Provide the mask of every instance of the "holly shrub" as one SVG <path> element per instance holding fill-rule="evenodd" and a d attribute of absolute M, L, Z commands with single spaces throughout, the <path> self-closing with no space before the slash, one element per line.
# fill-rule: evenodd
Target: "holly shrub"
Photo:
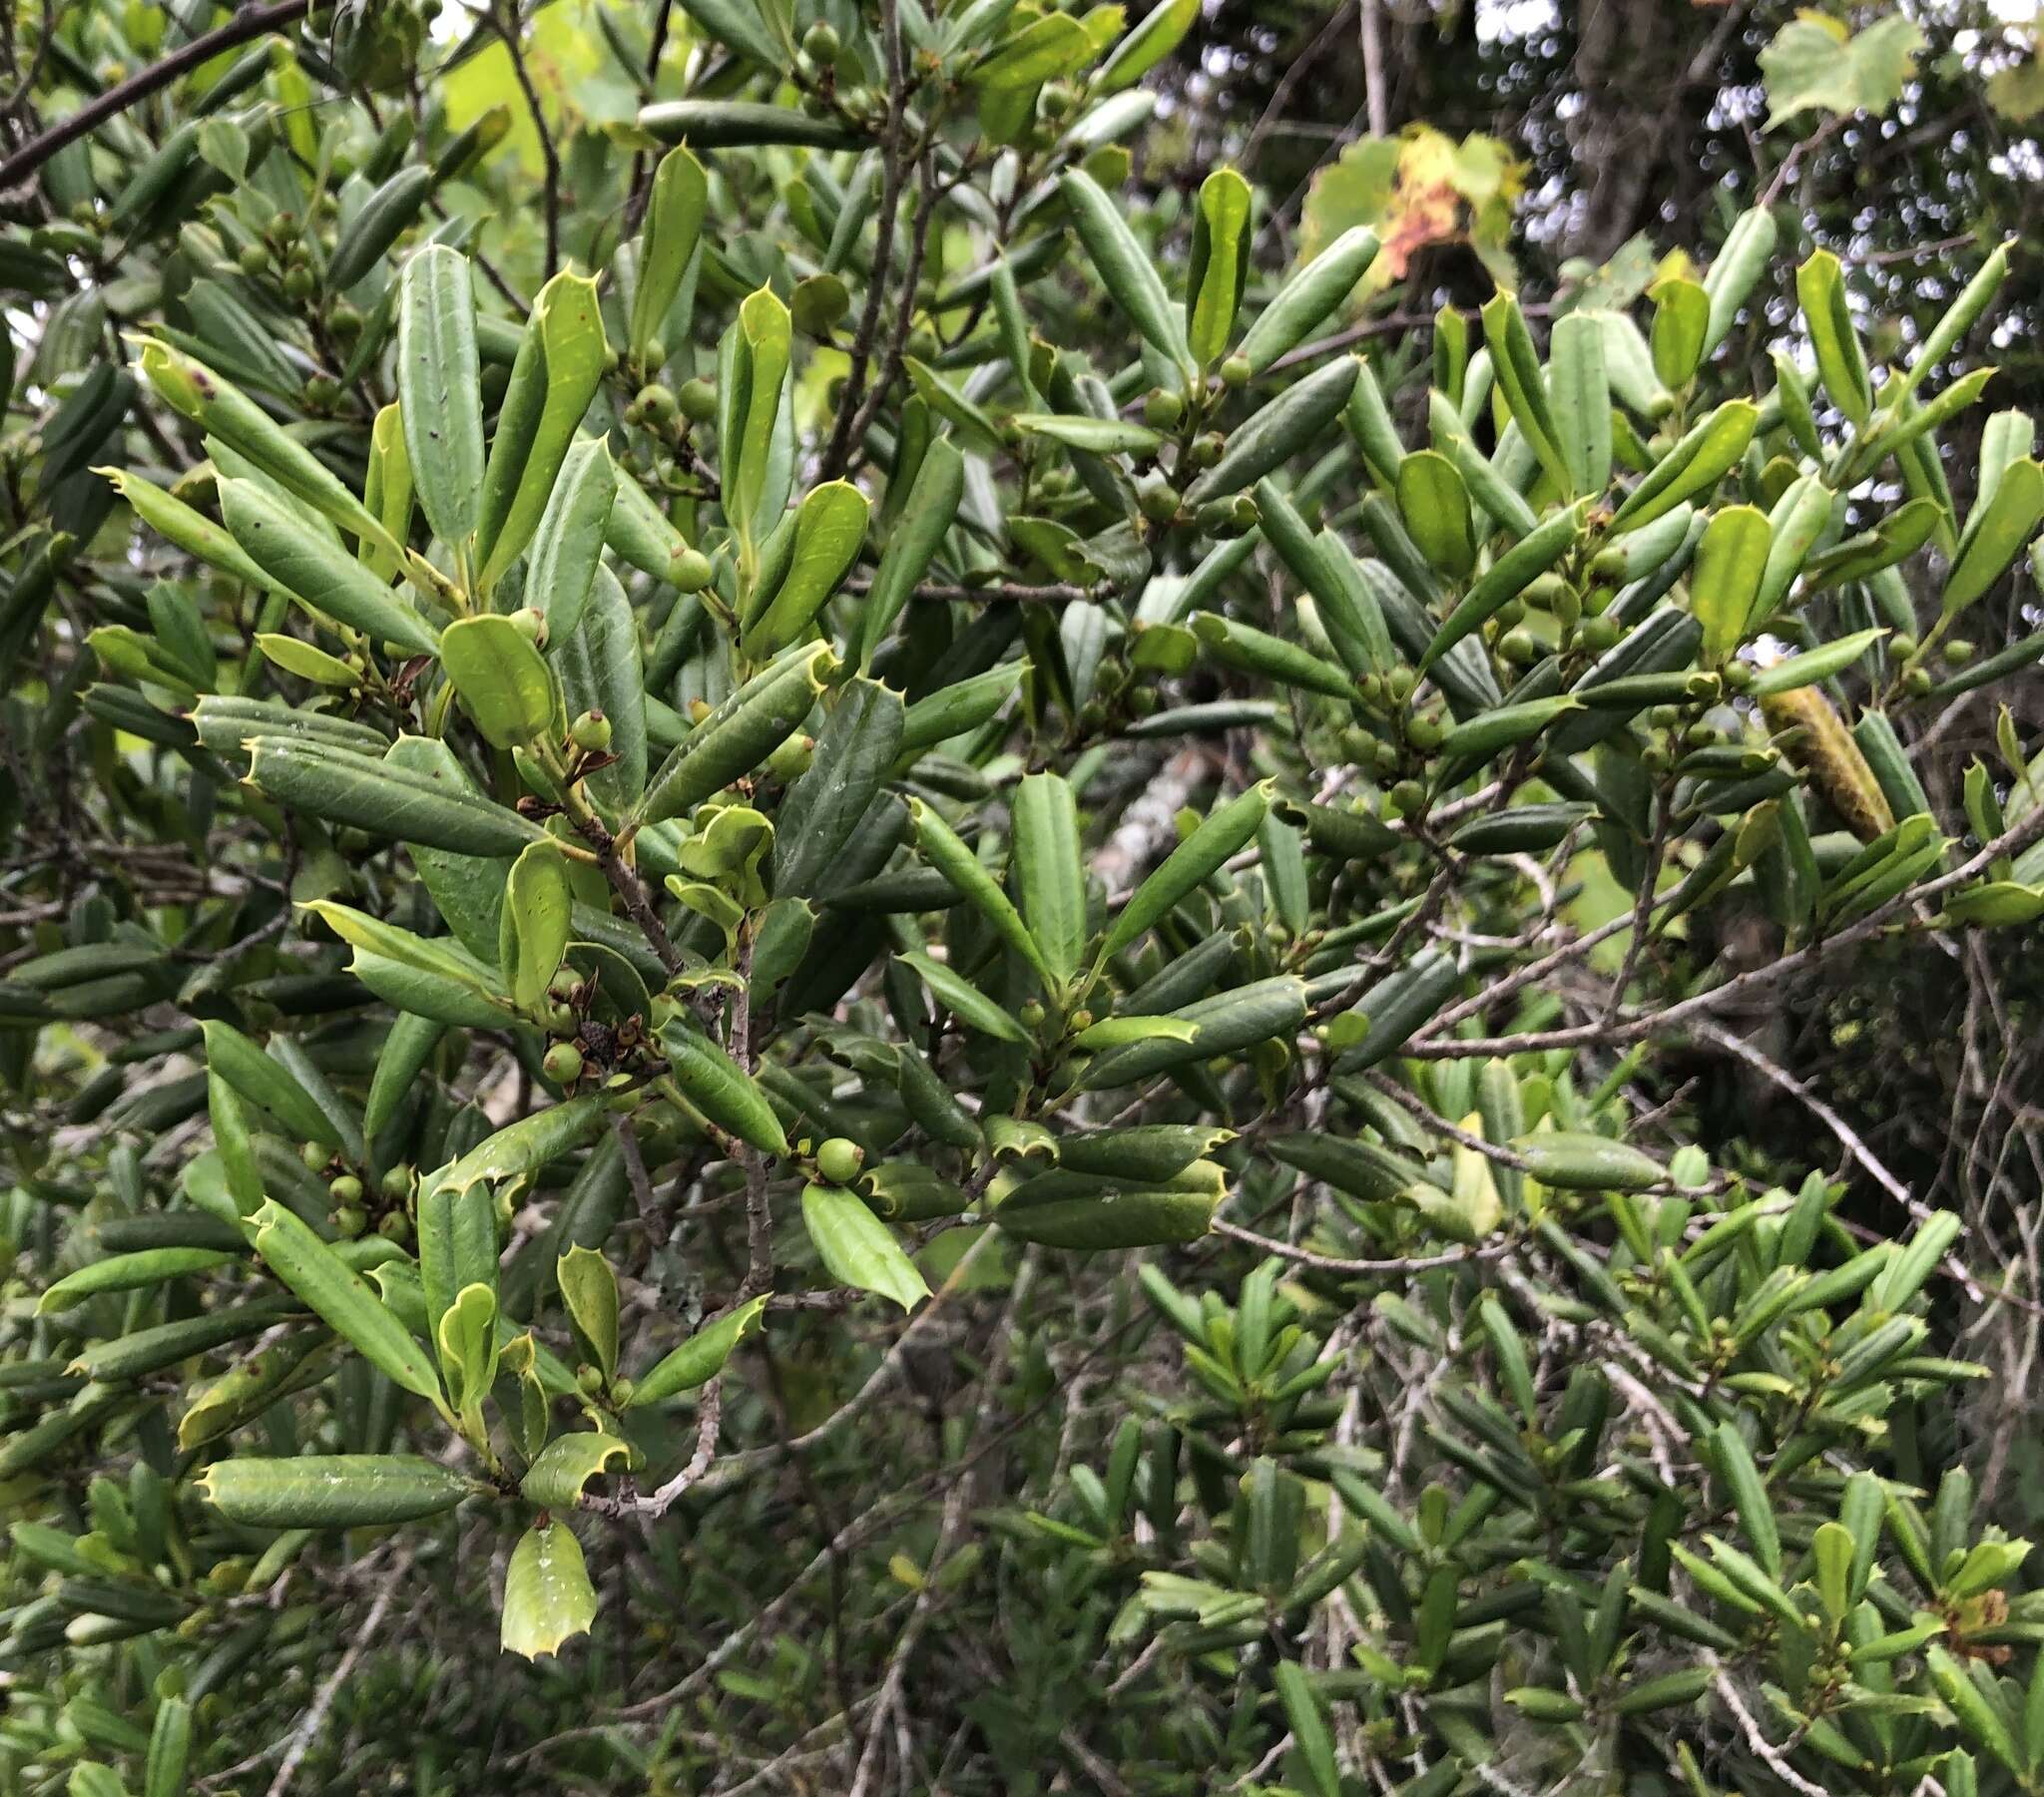
<path fill-rule="evenodd" d="M 2044 508 L 2031 419 L 1982 409 L 2000 246 L 1928 331 L 1868 346 L 1845 267 L 1777 192 L 1741 213 L 1708 267 L 1674 257 L 1647 290 L 1396 313 L 1398 244 L 1356 224 L 1295 267 L 1274 249 L 1281 200 L 1221 165 L 1159 193 L 1134 182 L 1161 65 L 1198 10 L 834 0 L 583 9 L 584 49 L 627 103 L 572 132 L 536 96 L 516 8 L 436 22 L 405 3 L 326 7 L 69 6 L 39 27 L 37 95 L 68 115 L 8 162 L 5 489 L 0 1063 L 5 1109 L 0 1769 L 18 1792 L 621 1790 L 1906 1793 L 2044 1790 L 2044 1614 L 2015 1540 L 1976 1511 L 1958 1412 L 1974 1318 L 2038 1298 L 1888 1167 L 1753 1025 L 1880 949 L 1977 956 L 2044 915 L 2044 805 L 2012 717 L 1939 807 L 1917 767 L 1963 701 L 2044 655 L 2009 596 Z M 1682 1069 L 1730 1054 L 1801 1106 L 1800 1158 L 1697 1122 Z"/>

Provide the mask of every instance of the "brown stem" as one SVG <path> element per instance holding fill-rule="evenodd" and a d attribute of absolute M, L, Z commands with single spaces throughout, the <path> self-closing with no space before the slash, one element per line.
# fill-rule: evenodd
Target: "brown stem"
<path fill-rule="evenodd" d="M 297 20 L 309 10 L 309 0 L 275 0 L 274 4 L 249 10 L 113 86 L 0 163 L 0 192 L 16 186 L 69 144 L 218 54 Z"/>

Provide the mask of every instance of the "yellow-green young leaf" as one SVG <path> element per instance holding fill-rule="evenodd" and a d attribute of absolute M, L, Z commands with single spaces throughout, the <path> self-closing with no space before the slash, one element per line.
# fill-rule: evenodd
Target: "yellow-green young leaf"
<path fill-rule="evenodd" d="M 1643 478 L 1617 510 L 1608 534 L 1614 537 L 1646 526 L 1678 506 L 1709 491 L 1744 455 L 1758 425 L 1759 409 L 1751 400 L 1730 400 L 1691 428 Z"/>
<path fill-rule="evenodd" d="M 398 1386 L 440 1405 L 440 1385 L 426 1352 L 357 1273 L 351 1270 L 296 1214 L 269 1200 L 256 1214 L 255 1248 L 279 1279 L 317 1315 Z"/>
<path fill-rule="evenodd" d="M 218 482 L 222 514 L 237 543 L 262 571 L 268 583 L 283 590 L 313 612 L 367 636 L 374 645 L 395 644 L 407 653 L 433 653 L 436 635 L 424 619 L 361 562 L 345 552 L 325 528 L 301 515 L 290 503 L 256 481 L 229 479 Z"/>
<path fill-rule="evenodd" d="M 825 1270 L 841 1284 L 885 1296 L 907 1310 L 929 1293 L 926 1282 L 886 1225 L 879 1220 L 857 1194 L 844 1188 L 811 1183 L 805 1185 L 800 1196 L 804 1225 Z"/>
<path fill-rule="evenodd" d="M 1562 453 L 1569 467 L 1574 490 L 1585 494 L 1600 495 L 1610 483 L 1613 450 L 1611 388 L 1605 360 L 1605 331 L 1593 314 L 1573 313 L 1559 320 L 1553 328 L 1547 377 L 1550 404 Z"/>
<path fill-rule="evenodd" d="M 1482 306 L 1485 342 L 1490 349 L 1493 375 L 1509 409 L 1541 465 L 1565 494 L 1573 495 L 1572 474 L 1561 447 L 1543 372 L 1529 331 L 1515 296 L 1501 290 Z"/>
<path fill-rule="evenodd" d="M 1527 1163 L 1526 1170 L 1544 1185 L 1561 1189 L 1646 1190 L 1667 1176 L 1662 1165 L 1637 1147 L 1594 1134 L 1574 1131 L 1538 1132 L 1516 1138 L 1510 1145 Z"/>
<path fill-rule="evenodd" d="M 755 544 L 777 521 L 786 501 L 792 458 L 779 430 L 791 348 L 791 318 L 784 304 L 766 286 L 747 296 L 721 342 L 719 374 L 719 439 L 723 505 L 742 541 Z"/>
<path fill-rule="evenodd" d="M 820 485 L 805 496 L 795 515 L 793 545 L 784 576 L 775 592 L 757 596 L 741 646 L 748 656 L 771 656 L 798 640 L 856 560 L 864 539 L 870 506 L 862 491 L 842 479 Z"/>
<path fill-rule="evenodd" d="M 1012 877 L 1024 921 L 1060 987 L 1071 980 L 1079 967 L 1087 935 L 1086 899 L 1082 844 L 1076 802 L 1069 783 L 1053 772 L 1024 776 L 1012 798 Z"/>
<path fill-rule="evenodd" d="M 563 271 L 547 282 L 538 295 L 502 403 L 485 470 L 477 534 L 482 589 L 489 590 L 526 548 L 537 528 L 562 463 L 602 379 L 609 353 L 598 303 L 596 279 Z"/>
<path fill-rule="evenodd" d="M 918 798 L 909 802 L 920 852 L 986 919 L 1003 941 L 1029 964 L 1050 987 L 1057 980 L 1043 951 L 1008 897 L 972 851 L 931 807 Z"/>
<path fill-rule="evenodd" d="M 564 644 L 578 629 L 598 573 L 618 494 L 618 474 L 605 438 L 581 438 L 568 451 L 534 537 L 528 559 L 526 591 L 535 596 L 545 617 L 549 644 Z"/>
<path fill-rule="evenodd" d="M 948 967 L 917 951 L 900 951 L 896 958 L 918 975 L 938 1002 L 963 1022 L 999 1040 L 1025 1045 L 1030 1040 L 1028 1032 L 1005 1010 Z"/>
<path fill-rule="evenodd" d="M 624 1442 L 603 1432 L 579 1431 L 557 1437 L 548 1443 L 532 1463 L 521 1482 L 520 1491 L 526 1501 L 546 1511 L 567 1511 L 576 1507 L 589 1480 L 604 1472 L 613 1461 L 629 1466 L 632 1449 Z"/>
<path fill-rule="evenodd" d="M 1469 493 L 1453 462 L 1447 456 L 1430 449 L 1407 454 L 1399 465 L 1396 478 L 1396 502 L 1409 534 L 1430 563 L 1452 580 L 1465 579 L 1474 568 L 1476 553 Z"/>
<path fill-rule="evenodd" d="M 1811 1542 L 1811 1553 L 1815 1565 L 1818 1593 L 1828 1615 L 1835 1621 L 1841 1622 L 1852 1600 L 1851 1583 L 1852 1568 L 1856 1550 L 1852 1534 L 1842 1524 L 1827 1521 L 1817 1527 Z"/>
<path fill-rule="evenodd" d="M 1690 584 L 1692 610 L 1703 626 L 1703 656 L 1707 666 L 1719 666 L 1735 654 L 1743 639 L 1767 563 L 1772 534 L 1767 517 L 1753 506 L 1735 506 L 1714 514 L 1699 544 Z"/>
<path fill-rule="evenodd" d="M 1054 13 L 1034 19 L 1015 30 L 966 73 L 965 83 L 994 95 L 1034 91 L 1045 82 L 1075 71 L 1095 55 L 1090 35 L 1077 17 L 1067 13 Z"/>
<path fill-rule="evenodd" d="M 458 1027 L 495 1028 L 509 1023 L 508 1006 L 493 971 L 449 939 L 427 939 L 331 900 L 305 902 L 300 908 L 312 913 L 356 952 L 350 970 L 385 1001 L 417 1015 Z"/>
<path fill-rule="evenodd" d="M 416 1201 L 418 1272 L 428 1332 L 437 1341 L 440 1322 L 461 1291 L 475 1285 L 496 1289 L 499 1248 L 496 1229 L 494 1197 L 478 1187 L 460 1190 L 429 1180 L 421 1185 Z"/>
<path fill-rule="evenodd" d="M 787 1154 L 787 1143 L 780 1124 L 763 1090 L 725 1051 L 687 1023 L 677 1021 L 663 1030 L 660 1041 L 669 1061 L 672 1083 L 710 1123 L 766 1154 L 778 1157 Z"/>
<path fill-rule="evenodd" d="M 148 338 L 141 346 L 140 365 L 144 377 L 171 408 L 244 457 L 284 490 L 354 534 L 377 541 L 394 556 L 401 556 L 401 546 L 388 540 L 379 522 L 315 455 L 231 382 L 191 356 L 160 341 Z"/>
<path fill-rule="evenodd" d="M 343 661 L 297 639 L 274 633 L 256 633 L 254 640 L 264 659 L 284 672 L 317 684 L 342 689 L 353 688 L 363 676 Z"/>
<path fill-rule="evenodd" d="M 558 1652 L 563 1642 L 590 1629 L 597 1615 L 597 1600 L 579 1543 L 565 1522 L 553 1521 L 530 1528 L 515 1547 L 507 1570 L 501 1625 L 502 1647 L 531 1659 Z"/>
<path fill-rule="evenodd" d="M 1895 103 L 1915 71 L 1916 54 L 1925 42 L 1921 29 L 1900 9 L 1882 14 L 1858 32 L 1812 8 L 1804 8 L 1779 30 L 1759 58 L 1770 106 L 1766 129 L 1772 131 L 1799 113 L 1813 109 L 1840 115 L 1883 112 Z"/>
<path fill-rule="evenodd" d="M 210 1020 L 201 1024 L 209 1070 L 243 1098 L 275 1118 L 292 1137 L 340 1150 L 344 1144 L 339 1130 L 307 1091 L 288 1071 L 248 1037 L 224 1021 Z"/>
<path fill-rule="evenodd" d="M 1170 303 L 1161 277 L 1111 198 L 1086 174 L 1075 170 L 1062 177 L 1059 186 L 1074 226 L 1111 297 L 1150 345 L 1187 373 L 1191 373 L 1191 353 L 1178 311 Z"/>
<path fill-rule="evenodd" d="M 500 919 L 499 961 L 512 1001 L 530 1016 L 537 1016 L 547 1002 L 548 986 L 560 966 L 570 938 L 574 897 L 567 861 L 551 842 L 531 844 L 513 863 L 505 886 L 505 902 Z"/>
<path fill-rule="evenodd" d="M 72 1271 L 49 1286 L 36 1305 L 37 1316 L 62 1311 L 104 1292 L 149 1289 L 178 1277 L 228 1264 L 238 1256 L 226 1250 L 188 1247 L 162 1247 L 109 1256 Z"/>
<path fill-rule="evenodd" d="M 616 1374 L 619 1348 L 619 1293 L 615 1274 L 606 1258 L 594 1249 L 577 1244 L 557 1260 L 557 1284 L 581 1348 L 608 1380 Z"/>
<path fill-rule="evenodd" d="M 471 268 L 465 256 L 446 244 L 427 244 L 405 260 L 398 305 L 397 375 L 404 440 L 419 502 L 437 539 L 463 551 L 479 521 L 484 473 L 484 442 Z"/>
<path fill-rule="evenodd" d="M 656 168 L 642 235 L 628 336 L 632 358 L 645 366 L 649 345 L 659 339 L 697 245 L 708 202 L 707 176 L 700 163 L 686 147 L 670 151 Z"/>
<path fill-rule="evenodd" d="M 1345 229 L 1284 282 L 1241 340 L 1239 351 L 1249 362 L 1254 373 L 1262 371 L 1303 341 L 1349 297 L 1377 257 L 1380 245 L 1377 233 L 1366 225 L 1355 225 Z"/>
<path fill-rule="evenodd" d="M 857 634 L 859 668 L 865 670 L 915 588 L 930 567 L 956 517 L 963 496 L 964 466 L 960 452 L 946 435 L 932 441 L 912 477 L 906 500 L 888 535 L 886 545 L 864 604 Z"/>
<path fill-rule="evenodd" d="M 435 1348 L 452 1402 L 472 1436 L 480 1432 L 481 1405 L 494 1381 L 498 1359 L 497 1304 L 493 1288 L 478 1282 L 462 1288 L 451 1305 L 440 1315 L 434 1333 Z"/>
<path fill-rule="evenodd" d="M 355 1454 L 278 1459 L 237 1458 L 213 1462 L 199 1480 L 206 1499 L 230 1520 L 248 1527 L 282 1529 L 326 1529 L 390 1525 L 418 1520 L 449 1510 L 471 1492 L 468 1480 L 440 1464 L 421 1456 Z"/>
<path fill-rule="evenodd" d="M 289 592 L 269 576 L 235 540 L 231 533 L 168 492 L 130 471 L 100 465 L 90 471 L 108 481 L 150 529 L 187 553 L 234 578 L 264 592 Z"/>
<path fill-rule="evenodd" d="M 767 1297 L 763 1294 L 745 1302 L 700 1329 L 636 1380 L 628 1408 L 648 1406 L 699 1388 L 720 1372 L 738 1346 L 762 1329 Z"/>
<path fill-rule="evenodd" d="M 558 703 L 554 679 L 535 646 L 508 616 L 489 614 L 458 620 L 441 635 L 440 660 L 467 712 L 487 741 L 499 749 L 527 745 L 546 734 L 556 718 Z"/>
<path fill-rule="evenodd" d="M 207 1078 L 209 1117 L 222 1169 L 226 1193 L 237 1218 L 248 1218 L 263 1204 L 265 1194 L 245 1105 L 239 1090 L 210 1065 Z"/>
<path fill-rule="evenodd" d="M 371 425 L 363 492 L 364 506 L 380 521 L 392 539 L 402 544 L 409 538 L 414 500 L 414 482 L 410 458 L 403 432 L 400 404 L 393 402 L 380 409 Z M 358 556 L 381 580 L 388 581 L 397 573 L 397 560 L 383 547 L 366 539 L 359 545 Z"/>
<path fill-rule="evenodd" d="M 1945 617 L 1954 617 L 1979 599 L 2008 568 L 2044 519 L 2044 468 L 2036 459 L 2024 458 L 2003 469 L 1988 503 L 1969 518 L 1939 604 Z"/>
<path fill-rule="evenodd" d="M 1724 246 L 1704 277 L 1704 287 L 1711 304 L 1703 354 L 1709 355 L 1726 337 L 1742 306 L 1764 272 L 1775 247 L 1779 229 L 1771 209 L 1757 206 L 1742 215 L 1728 234 Z"/>
<path fill-rule="evenodd" d="M 1134 86 L 1148 71 L 1173 53 L 1199 16 L 1199 0 L 1161 0 L 1119 44 L 1094 79 L 1094 90 L 1104 97 Z"/>
<path fill-rule="evenodd" d="M 751 771 L 769 756 L 805 717 L 839 665 L 829 646 L 817 644 L 791 650 L 756 674 L 691 730 L 652 778 L 638 808 L 639 823 L 657 822 L 684 813 Z"/>
<path fill-rule="evenodd" d="M 1202 368 L 1210 368 L 1224 355 L 1232 336 L 1247 278 L 1253 195 L 1248 183 L 1234 168 L 1221 168 L 1208 175 L 1197 197 L 1187 293 L 1187 332 L 1193 355 Z"/>
<path fill-rule="evenodd" d="M 1667 276 L 1647 290 L 1655 306 L 1652 339 L 1653 366 L 1658 379 L 1670 389 L 1681 389 L 1693 379 L 1706 353 L 1712 312 L 1710 295 L 1701 283 L 1682 276 Z"/>
<path fill-rule="evenodd" d="M 478 1184 L 495 1184 L 525 1178 L 592 1139 L 610 1116 L 601 1095 L 587 1094 L 527 1117 L 498 1130 L 474 1148 L 433 1175 L 432 1181 L 460 1193 Z"/>
<path fill-rule="evenodd" d="M 1262 781 L 1211 813 L 1136 890 L 1110 929 L 1101 952 L 1102 959 L 1118 953 L 1171 913 L 1188 896 L 1209 879 L 1254 837 L 1269 809 L 1271 784 Z"/>
<path fill-rule="evenodd" d="M 159 1698 L 145 1761 L 143 1797 L 183 1797 L 187 1789 L 187 1771 L 193 1727 L 193 1706 L 185 1698 L 167 1695 Z"/>
<path fill-rule="evenodd" d="M 1828 250 L 1817 250 L 1797 268 L 1796 291 L 1822 383 L 1835 405 L 1856 426 L 1864 425 L 1872 412 L 1872 391 L 1865 359 L 1851 313 L 1838 258 Z"/>

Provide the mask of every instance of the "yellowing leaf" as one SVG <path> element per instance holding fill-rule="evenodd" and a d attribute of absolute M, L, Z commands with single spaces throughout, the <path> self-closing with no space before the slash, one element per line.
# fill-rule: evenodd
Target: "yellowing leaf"
<path fill-rule="evenodd" d="M 1915 59 L 1925 40 L 1916 23 L 1897 13 L 1880 19 L 1856 33 L 1821 13 L 1805 9 L 1780 31 L 1759 57 L 1771 106 L 1766 128 L 1773 129 L 1799 113 L 1813 109 L 1841 115 L 1859 112 L 1881 113 L 1894 104 L 1915 71 Z"/>
<path fill-rule="evenodd" d="M 1362 225 L 1375 230 L 1383 246 L 1365 278 L 1364 287 L 1374 289 L 1403 278 L 1415 252 L 1435 242 L 1467 241 L 1504 285 L 1516 279 L 1506 249 L 1514 205 L 1523 189 L 1523 168 L 1499 139 L 1472 133 L 1459 143 L 1429 126 L 1418 123 L 1396 138 L 1365 138 L 1352 145 L 1315 177 L 1303 209 L 1299 260 L 1307 261 L 1343 230 Z"/>

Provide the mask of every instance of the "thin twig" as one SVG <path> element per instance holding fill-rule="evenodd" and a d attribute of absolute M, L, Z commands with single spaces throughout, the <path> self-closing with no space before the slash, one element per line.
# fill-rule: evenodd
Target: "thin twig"
<path fill-rule="evenodd" d="M 247 11 L 110 88 L 0 163 L 0 193 L 16 186 L 64 148 L 188 72 L 225 51 L 296 21 L 309 10 L 309 0 L 277 0 L 274 4 Z"/>

